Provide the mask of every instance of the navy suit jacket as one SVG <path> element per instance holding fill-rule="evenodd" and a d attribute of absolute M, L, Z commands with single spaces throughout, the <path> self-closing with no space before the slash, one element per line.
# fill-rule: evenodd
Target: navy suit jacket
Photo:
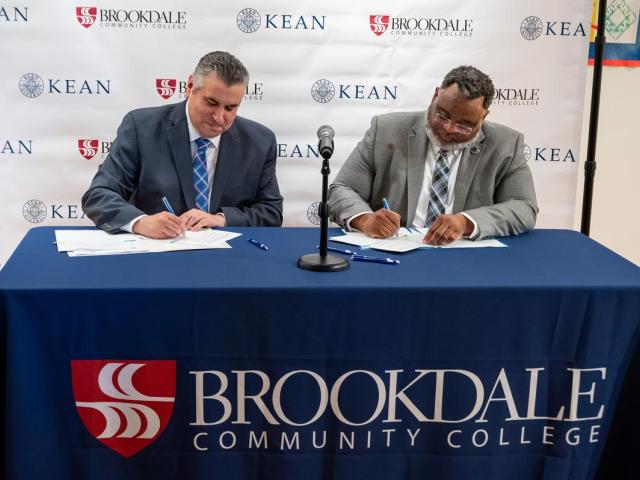
<path fill-rule="evenodd" d="M 184 101 L 178 104 L 134 110 L 124 117 L 108 155 L 82 199 L 82 207 L 87 216 L 100 228 L 107 231 L 117 231 L 136 217 L 145 214 L 154 214 L 166 210 L 161 197 L 166 196 L 178 216 L 191 209 L 196 208 L 191 151 Z M 276 177 L 276 140 L 272 131 L 260 124 L 238 116 L 230 129 L 221 135 L 209 206 L 211 213 L 224 212 L 227 226 L 280 226 L 282 222 L 282 201 Z"/>

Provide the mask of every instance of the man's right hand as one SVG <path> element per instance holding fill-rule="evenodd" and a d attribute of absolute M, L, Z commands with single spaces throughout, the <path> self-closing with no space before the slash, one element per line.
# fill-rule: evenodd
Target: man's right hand
<path fill-rule="evenodd" d="M 160 239 L 174 238 L 184 234 L 186 230 L 185 222 L 178 217 L 168 212 L 164 211 L 157 214 L 145 216 L 136 221 L 132 228 L 132 232 L 149 238 Z"/>
<path fill-rule="evenodd" d="M 401 217 L 398 213 L 384 209 L 380 209 L 375 212 L 361 215 L 351 221 L 351 227 L 364 233 L 369 237 L 378 238 L 387 238 L 396 234 L 400 228 L 400 221 Z"/>

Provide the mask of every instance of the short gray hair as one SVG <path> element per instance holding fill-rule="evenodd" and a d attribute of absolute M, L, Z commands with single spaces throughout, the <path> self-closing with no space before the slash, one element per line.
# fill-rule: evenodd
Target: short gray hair
<path fill-rule="evenodd" d="M 245 66 L 234 56 L 227 52 L 219 51 L 215 51 L 205 54 L 199 61 L 193 73 L 194 83 L 195 87 L 201 86 L 203 78 L 211 73 L 216 73 L 217 77 L 228 86 L 242 83 L 246 85 L 249 81 L 249 74 Z"/>
<path fill-rule="evenodd" d="M 484 97 L 483 106 L 487 111 L 491 104 L 495 94 L 495 89 L 491 78 L 483 72 L 472 66 L 459 66 L 450 71 L 445 77 L 440 88 L 446 88 L 455 83 L 465 98 L 470 99 L 475 99 L 480 97 Z"/>

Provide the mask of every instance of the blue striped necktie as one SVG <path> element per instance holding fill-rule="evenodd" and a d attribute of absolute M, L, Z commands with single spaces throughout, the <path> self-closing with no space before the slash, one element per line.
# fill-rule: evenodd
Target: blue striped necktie
<path fill-rule="evenodd" d="M 431 189 L 427 211 L 425 226 L 429 227 L 439 215 L 444 214 L 446 205 L 448 201 L 449 168 L 447 158 L 447 154 L 445 150 L 440 150 L 438 158 L 436 162 L 432 178 Z"/>
<path fill-rule="evenodd" d="M 197 147 L 196 153 L 193 159 L 193 169 L 195 192 L 195 199 L 197 208 L 206 212 L 209 210 L 208 205 L 208 178 L 206 156 L 207 149 L 211 144 L 210 140 L 203 138 L 199 138 L 195 140 Z"/>

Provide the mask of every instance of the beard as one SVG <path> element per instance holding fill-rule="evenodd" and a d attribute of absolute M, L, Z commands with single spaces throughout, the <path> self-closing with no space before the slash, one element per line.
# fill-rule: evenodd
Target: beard
<path fill-rule="evenodd" d="M 432 108 L 429 108 L 425 116 L 425 131 L 427 136 L 430 143 L 432 143 L 436 151 L 443 150 L 448 151 L 452 151 L 461 150 L 472 144 L 476 143 L 480 134 L 480 130 L 475 134 L 473 138 L 465 142 L 457 143 L 444 143 L 439 139 L 434 131 L 431 127 L 429 121 L 430 113 Z"/>

